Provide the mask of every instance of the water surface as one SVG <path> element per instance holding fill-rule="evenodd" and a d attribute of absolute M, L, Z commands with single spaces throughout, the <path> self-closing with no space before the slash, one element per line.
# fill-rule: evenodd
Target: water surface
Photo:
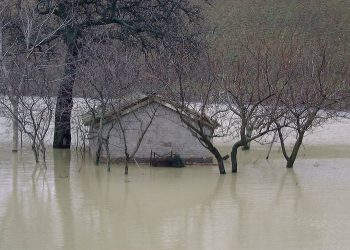
<path fill-rule="evenodd" d="M 239 173 L 235 175 L 229 173 L 225 176 L 219 176 L 216 166 L 198 167 L 188 167 L 181 169 L 139 167 L 132 165 L 129 176 L 125 177 L 121 166 L 113 166 L 110 174 L 104 166 L 94 166 L 88 158 L 84 160 L 74 152 L 64 151 L 49 152 L 48 170 L 44 173 L 38 168 L 35 172 L 30 150 L 15 154 L 9 154 L 7 148 L 1 147 L 0 178 L 0 249 L 183 249 L 348 249 L 350 244 L 350 185 L 349 150 L 346 146 L 332 147 L 308 147 L 302 152 L 301 157 L 292 170 L 284 168 L 285 163 L 276 150 L 269 161 L 264 160 L 265 149 L 257 147 L 251 152 L 239 152 Z"/>

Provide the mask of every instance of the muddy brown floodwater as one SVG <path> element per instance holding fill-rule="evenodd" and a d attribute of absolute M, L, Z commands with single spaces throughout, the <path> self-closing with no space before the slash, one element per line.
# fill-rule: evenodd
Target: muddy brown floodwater
<path fill-rule="evenodd" d="M 237 175 L 229 174 L 220 177 L 216 166 L 198 167 L 188 167 L 181 169 L 140 167 L 132 166 L 128 177 L 124 177 L 122 166 L 113 166 L 110 174 L 104 166 L 95 167 L 89 159 L 83 160 L 73 151 L 59 151 L 49 152 L 48 170 L 44 173 L 38 169 L 34 171 L 33 158 L 29 149 L 17 154 L 8 154 L 9 150 L 5 145 L 1 147 L 0 176 L 0 249 L 33 249 L 37 250 L 46 249 L 145 249 L 155 250 L 174 249 L 219 249 L 350 249 L 350 146 L 313 146 L 303 149 L 294 169 L 286 169 L 280 153 L 275 150 L 269 161 L 264 160 L 266 148 L 256 147 L 250 152 L 239 152 L 239 171 Z"/>

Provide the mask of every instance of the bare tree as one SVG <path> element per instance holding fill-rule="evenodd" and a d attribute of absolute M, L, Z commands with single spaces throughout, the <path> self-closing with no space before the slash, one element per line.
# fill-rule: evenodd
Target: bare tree
<path fill-rule="evenodd" d="M 1 56 L 1 63 L 2 79 L 7 85 L 7 95 L 12 106 L 12 113 L 14 117 L 12 118 L 13 136 L 13 146 L 12 151 L 16 152 L 18 149 L 18 133 L 20 129 L 17 118 L 19 110 L 19 99 L 25 84 L 28 71 L 26 68 L 30 69 L 30 65 L 35 57 L 38 62 L 43 54 L 48 55 L 52 55 L 54 51 L 55 46 L 42 46 L 43 42 L 52 37 L 56 30 L 48 31 L 46 28 L 46 23 L 51 22 L 53 15 L 48 15 L 44 17 L 38 15 L 34 7 L 30 2 L 22 1 L 5 1 L 4 8 L 0 11 L 1 27 L 0 38 Z M 59 29 L 66 24 L 64 22 L 57 27 Z"/>
<path fill-rule="evenodd" d="M 52 52 L 52 48 L 46 48 L 40 51 L 35 50 L 36 44 L 46 35 L 42 28 L 47 19 L 38 16 L 30 6 L 23 3 L 16 6 L 18 20 L 9 23 L 7 33 L 14 32 L 17 34 L 12 46 L 8 46 L 8 53 L 4 59 L 6 67 L 6 72 L 1 79 L 1 91 L 2 89 L 1 105 L 10 118 L 13 120 L 14 140 L 14 146 L 13 150 L 17 150 L 18 142 L 18 128 L 30 138 L 36 162 L 39 162 L 39 155 L 41 153 L 45 164 L 46 149 L 45 141 L 49 128 L 54 108 L 52 95 L 53 85 L 53 61 L 49 58 Z"/>
<path fill-rule="evenodd" d="M 39 65 L 30 63 L 30 67 L 27 61 L 26 70 L 26 76 L 23 80 L 23 88 L 21 85 L 21 89 L 17 89 L 17 106 L 14 111 L 13 106 L 9 96 L 9 92 L 4 91 L 0 100 L 0 104 L 9 118 L 15 119 L 22 132 L 27 135 L 31 142 L 31 146 L 34 154 L 36 163 L 39 163 L 39 157 L 41 153 L 44 165 L 46 162 L 46 148 L 45 144 L 52 119 L 54 110 L 54 100 L 52 96 L 52 82 L 50 79 L 49 73 Z M 2 87 L 9 90 L 8 85 L 15 81 L 7 81 Z M 14 87 L 18 87 L 16 83 Z"/>
<path fill-rule="evenodd" d="M 224 103 L 230 111 L 230 115 L 227 119 L 229 122 L 230 132 L 230 136 L 238 139 L 233 143 L 231 152 L 232 172 L 237 172 L 237 152 L 239 148 L 246 150 L 250 148 L 250 141 L 259 140 L 265 135 L 276 130 L 275 121 L 279 118 L 280 114 L 278 107 L 282 92 L 285 87 L 290 80 L 291 75 L 286 72 L 283 58 L 280 55 L 284 53 L 285 48 L 279 45 L 275 45 L 271 46 L 259 41 L 256 46 L 252 43 L 243 45 L 240 50 L 238 55 L 233 59 L 222 56 L 221 71 L 221 79 L 223 87 Z"/>
<path fill-rule="evenodd" d="M 132 110 L 129 116 L 129 120 L 123 113 L 122 110 L 114 114 L 116 120 L 118 125 L 116 129 L 119 133 L 120 139 L 123 143 L 125 158 L 125 175 L 129 174 L 128 173 L 128 163 L 132 161 L 136 161 L 135 156 L 143 140 L 143 139 L 154 120 L 157 117 L 160 104 L 155 101 L 156 96 L 152 96 L 147 98 L 146 96 L 148 104 L 140 110 Z M 136 143 L 130 143 L 129 137 L 131 134 L 133 135 L 137 134 Z M 129 104 L 130 100 L 124 97 L 123 101 Z M 110 156 L 109 149 L 106 149 L 107 153 L 110 161 Z"/>
<path fill-rule="evenodd" d="M 100 33 L 97 38 L 103 37 L 105 34 L 125 44 L 129 44 L 142 50 L 154 49 L 160 47 L 168 47 L 169 44 L 178 43 L 184 43 L 190 46 L 196 46 L 201 40 L 197 39 L 198 28 L 194 29 L 193 27 L 198 25 L 200 20 L 201 8 L 189 0 L 178 1 L 172 0 L 167 2 L 148 0 L 127 1 L 105 0 L 107 1 L 83 0 L 62 1 L 58 0 L 37 0 L 37 9 L 40 14 L 45 15 L 52 13 L 58 17 L 58 23 L 71 20 L 68 25 L 58 30 L 56 25 L 52 25 L 56 31 L 55 36 L 42 42 L 49 43 L 58 38 L 62 39 L 66 46 L 66 64 L 63 81 L 62 80 L 58 94 L 55 117 L 54 148 L 69 148 L 71 139 L 70 128 L 71 111 L 73 102 L 72 95 L 77 68 L 76 62 L 79 56 L 79 51 L 83 46 L 82 40 L 86 34 Z M 101 28 L 96 27 L 103 27 L 103 35 L 101 35 Z"/>
<path fill-rule="evenodd" d="M 167 101 L 172 103 L 181 119 L 183 123 L 199 141 L 202 145 L 212 153 L 217 161 L 220 174 L 225 174 L 224 160 L 228 157 L 223 156 L 215 145 L 213 139 L 216 137 L 221 137 L 225 136 L 227 132 L 224 120 L 228 110 L 222 104 L 222 100 L 220 94 L 221 89 L 218 83 L 218 68 L 217 61 L 210 59 L 210 55 L 204 55 L 204 52 L 201 56 L 195 57 L 191 56 L 183 46 L 179 46 L 176 50 L 176 53 L 170 54 L 163 53 L 163 56 L 157 58 L 151 68 L 151 75 L 158 80 L 164 89 L 163 94 Z"/>
<path fill-rule="evenodd" d="M 293 167 L 304 138 L 309 133 L 315 128 L 334 118 L 346 115 L 340 107 L 344 107 L 344 103 L 349 102 L 349 82 L 348 67 L 346 63 L 336 59 L 338 55 L 333 55 L 325 45 L 311 46 L 303 45 L 295 48 L 289 58 L 294 77 L 285 90 L 280 101 L 280 108 L 284 110 L 284 115 L 276 124 L 278 125 L 278 133 L 283 154 L 287 162 L 286 168 Z M 285 140 L 291 136 L 295 136 L 295 141 L 289 154 Z M 287 125 L 279 126 L 281 122 Z"/>
<path fill-rule="evenodd" d="M 75 131 L 76 135 L 75 133 L 76 138 L 75 145 L 77 151 L 80 151 L 82 157 L 84 158 L 87 151 L 87 143 L 88 139 L 89 129 L 88 127 L 84 125 L 84 119 L 83 114 L 87 111 L 85 106 L 83 102 L 78 102 L 78 106 L 76 102 L 77 107 L 72 109 L 74 113 L 72 123 L 72 127 Z"/>
<path fill-rule="evenodd" d="M 5 46 L 7 45 L 5 39 L 5 31 L 8 26 L 11 25 L 11 21 L 8 14 L 7 14 L 11 7 L 10 3 L 8 2 L 4 2 L 2 8 L 1 10 L 0 8 L 0 53 L 1 73 L 1 77 L 4 81 L 8 81 L 9 79 L 9 73 L 8 66 L 6 60 L 6 58 L 11 49 L 12 46 Z M 18 148 L 18 124 L 17 119 L 12 119 L 12 128 L 13 128 L 12 132 L 13 136 L 12 145 L 12 150 L 13 152 L 17 152 Z M 18 110 L 18 104 L 17 99 L 14 94 L 15 93 L 11 93 L 10 97 L 14 98 L 10 98 L 12 105 L 14 115 L 17 116 Z"/>
<path fill-rule="evenodd" d="M 114 43 L 110 40 L 111 44 L 105 44 L 102 47 L 95 44 L 85 48 L 84 54 L 89 54 L 87 61 L 82 61 L 82 72 L 79 76 L 83 85 L 82 87 L 84 100 L 88 109 L 87 113 L 88 117 L 85 123 L 90 125 L 90 140 L 95 138 L 97 141 L 96 160 L 96 164 L 99 164 L 103 148 L 105 149 L 107 160 L 108 171 L 110 171 L 111 155 L 110 147 L 122 147 L 125 155 L 125 174 L 128 174 L 128 164 L 134 157 L 137 152 L 140 145 L 157 112 L 157 106 L 151 105 L 142 112 L 136 110 L 129 113 L 134 121 L 126 121 L 124 117 L 126 108 L 139 100 L 145 98 L 139 92 L 146 88 L 145 83 L 141 83 L 141 74 L 144 63 L 139 53 L 134 50 L 121 46 L 114 47 Z M 136 144 L 131 146 L 128 137 L 132 128 L 135 131 L 131 132 L 138 135 Z M 111 145 L 110 140 L 111 136 L 116 136 L 120 138 L 121 145 Z"/>

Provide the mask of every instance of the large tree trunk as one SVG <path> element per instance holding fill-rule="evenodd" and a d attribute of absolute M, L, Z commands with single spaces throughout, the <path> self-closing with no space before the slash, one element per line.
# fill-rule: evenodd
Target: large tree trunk
<path fill-rule="evenodd" d="M 70 148 L 71 142 L 71 123 L 71 113 L 73 105 L 73 99 L 72 94 L 75 80 L 76 72 L 76 62 L 78 58 L 78 49 L 76 41 L 74 39 L 72 40 L 66 39 L 67 53 L 65 62 L 65 66 L 64 77 L 59 88 L 57 99 L 55 117 L 55 126 L 53 148 Z"/>

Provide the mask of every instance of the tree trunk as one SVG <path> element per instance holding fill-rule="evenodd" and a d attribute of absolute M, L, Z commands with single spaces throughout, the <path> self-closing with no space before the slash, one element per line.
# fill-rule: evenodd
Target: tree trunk
<path fill-rule="evenodd" d="M 125 164 L 125 175 L 128 175 L 128 161 L 126 161 Z"/>
<path fill-rule="evenodd" d="M 105 112 L 104 111 L 104 106 L 102 106 L 102 111 L 101 115 L 99 119 L 99 128 L 97 136 L 98 142 L 98 148 L 96 152 L 96 160 L 95 164 L 98 165 L 99 165 L 102 151 L 103 141 L 103 120 Z"/>
<path fill-rule="evenodd" d="M 41 150 L 40 150 L 42 154 L 43 164 L 45 169 L 47 169 L 46 160 L 46 148 L 44 144 L 42 142 L 41 145 Z"/>
<path fill-rule="evenodd" d="M 225 167 L 224 166 L 224 162 L 222 158 L 218 159 L 217 158 L 218 163 L 218 167 L 219 167 L 220 174 L 226 174 Z"/>
<path fill-rule="evenodd" d="M 224 161 L 220 153 L 217 149 L 213 147 L 210 151 L 213 153 L 217 161 L 220 174 L 226 174 L 224 163 Z"/>
<path fill-rule="evenodd" d="M 246 139 L 244 145 L 242 146 L 242 150 L 250 150 L 250 145 L 251 141 L 249 140 L 251 137 L 253 130 L 254 129 L 248 126 L 246 130 Z"/>
<path fill-rule="evenodd" d="M 107 159 L 107 169 L 109 173 L 111 171 L 110 162 L 111 160 L 109 147 L 109 143 L 108 140 L 105 144 Z"/>
<path fill-rule="evenodd" d="M 232 173 L 237 173 L 238 164 L 237 161 L 237 152 L 239 147 L 243 146 L 247 146 L 246 129 L 245 115 L 243 115 L 242 118 L 242 122 L 240 130 L 240 141 L 237 142 L 232 146 L 231 157 Z"/>
<path fill-rule="evenodd" d="M 293 168 L 294 164 L 296 159 L 303 140 L 304 134 L 303 132 L 300 132 L 296 142 L 293 147 L 293 148 L 292 152 L 290 156 L 287 160 L 286 168 Z"/>
<path fill-rule="evenodd" d="M 266 155 L 266 160 L 268 160 L 272 149 L 274 143 L 276 138 L 276 133 L 277 133 L 275 130 L 273 138 L 270 144 L 267 156 Z"/>
<path fill-rule="evenodd" d="M 12 152 L 17 152 L 18 150 L 18 143 L 19 137 L 18 133 L 19 131 L 18 114 L 18 100 L 15 96 L 14 98 L 10 98 L 14 100 L 11 100 L 13 112 L 12 125 L 13 134 L 12 137 Z"/>
<path fill-rule="evenodd" d="M 23 147 L 23 133 L 21 129 L 20 132 L 20 141 L 21 151 Z"/>
<path fill-rule="evenodd" d="M 125 164 L 125 175 L 128 175 L 128 167 L 129 159 L 129 155 L 130 154 L 126 153 Z"/>
<path fill-rule="evenodd" d="M 231 155 L 232 172 L 232 173 L 236 173 L 237 171 L 238 166 L 237 159 L 237 154 L 238 148 L 242 146 L 242 142 L 240 141 L 239 141 L 235 143 L 232 148 Z"/>
<path fill-rule="evenodd" d="M 38 163 L 39 163 L 39 152 L 37 148 L 35 143 L 33 143 L 32 148 L 33 153 L 35 157 L 35 162 Z"/>
<path fill-rule="evenodd" d="M 99 141 L 99 143 L 96 153 L 96 157 L 95 164 L 98 165 L 100 164 L 100 161 L 102 149 L 102 145 Z"/>
<path fill-rule="evenodd" d="M 71 123 L 71 113 L 73 105 L 73 99 L 72 94 L 75 80 L 76 72 L 76 62 L 78 58 L 78 49 L 77 44 L 75 39 L 71 38 L 72 39 L 65 39 L 67 47 L 67 53 L 65 62 L 65 66 L 64 77 L 59 87 L 59 90 L 57 98 L 55 117 L 55 126 L 53 148 L 70 148 L 71 142 Z"/>

